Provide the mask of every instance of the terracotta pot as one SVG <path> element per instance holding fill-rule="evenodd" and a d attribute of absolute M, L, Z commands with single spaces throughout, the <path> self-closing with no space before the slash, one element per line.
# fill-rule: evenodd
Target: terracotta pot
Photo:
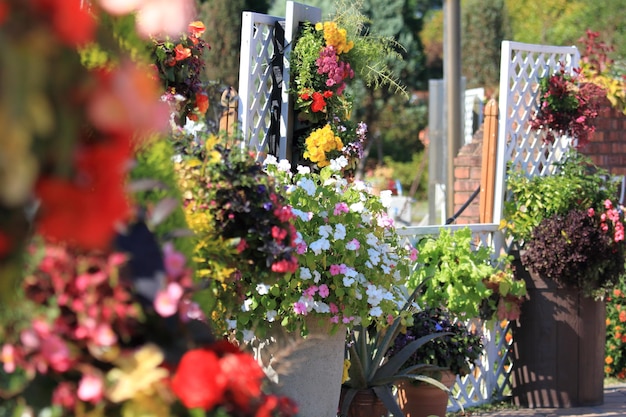
<path fill-rule="evenodd" d="M 403 380 L 396 384 L 398 391 L 398 402 L 401 409 L 406 417 L 427 417 L 432 416 L 445 417 L 449 398 L 448 393 L 439 388 L 427 383 L 414 384 L 409 381 Z M 456 380 L 456 375 L 449 371 L 443 371 L 440 380 L 442 384 L 449 388 L 453 386 Z"/>
<path fill-rule="evenodd" d="M 388 411 L 382 402 L 371 389 L 358 391 L 350 405 L 348 410 L 348 414 L 344 417 L 385 417 L 388 415 Z M 345 391 L 342 386 L 339 407 L 340 411 L 343 403 L 343 399 Z"/>
<path fill-rule="evenodd" d="M 605 303 L 584 296 L 575 288 L 562 286 L 551 280 L 529 272 L 516 259 L 515 266 L 516 274 L 526 282 L 528 293 L 528 300 L 522 304 L 520 319 L 516 322 L 512 322 L 513 338 L 513 400 L 518 405 L 531 408 L 563 408 L 598 405 L 603 403 L 604 359 L 606 330 L 605 323 Z"/>

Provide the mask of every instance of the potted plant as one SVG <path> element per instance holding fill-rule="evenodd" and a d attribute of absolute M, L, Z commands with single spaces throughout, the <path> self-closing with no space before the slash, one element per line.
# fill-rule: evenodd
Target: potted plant
<path fill-rule="evenodd" d="M 444 334 L 419 347 L 405 362 L 405 366 L 414 366 L 420 364 L 432 365 L 434 369 L 421 371 L 439 381 L 449 389 L 454 384 L 457 376 L 465 376 L 471 371 L 471 367 L 477 362 L 482 354 L 483 348 L 482 338 L 475 325 L 467 325 L 453 316 L 448 310 L 438 307 L 427 307 L 413 314 L 413 323 L 396 336 L 387 354 L 392 359 L 414 341 L 428 335 Z M 448 392 L 440 389 L 431 384 L 425 384 L 417 380 L 402 380 L 397 384 L 398 392 L 398 399 L 401 410 L 412 417 L 445 416 L 448 400 Z"/>
<path fill-rule="evenodd" d="M 593 165 L 588 158 L 573 150 L 557 165 L 552 175 L 527 177 L 522 173 L 512 172 L 507 182 L 509 199 L 505 206 L 506 227 L 520 251 L 517 261 L 516 274 L 526 281 L 530 301 L 523 306 L 519 322 L 512 328 L 516 346 L 514 396 L 518 403 L 532 406 L 564 407 L 602 403 L 603 396 L 604 331 L 597 330 L 605 328 L 605 308 L 603 298 L 624 273 L 625 250 L 623 217 L 615 202 L 617 187 L 607 172 Z M 535 375 L 532 381 L 528 375 Z"/>
<path fill-rule="evenodd" d="M 425 373 L 434 368 L 433 365 L 412 360 L 416 351 L 438 339 L 451 334 L 444 332 L 425 333 L 396 348 L 393 356 L 388 354 L 404 327 L 412 323 L 413 315 L 407 317 L 397 316 L 391 325 L 383 329 L 372 326 L 367 327 L 357 326 L 350 332 L 346 352 L 347 374 L 343 383 L 339 411 L 341 417 L 379 417 L 389 412 L 396 417 L 405 417 L 396 400 L 393 391 L 394 385 L 404 379 L 431 384 L 441 390 L 448 391 L 447 387 Z M 418 291 L 414 291 L 402 311 L 407 312 L 414 312 L 415 306 L 411 301 Z"/>
<path fill-rule="evenodd" d="M 407 288 L 414 289 L 423 284 L 421 301 L 427 306 L 436 307 L 444 307 L 453 314 L 462 319 L 482 318 L 488 320 L 498 317 L 500 319 L 515 319 L 526 294 L 525 283 L 515 279 L 510 268 L 510 258 L 506 256 L 496 257 L 491 247 L 476 244 L 471 231 L 467 226 L 455 231 L 442 228 L 439 235 L 426 237 L 419 241 L 417 245 L 418 255 L 416 263 L 421 267 L 407 279 Z"/>

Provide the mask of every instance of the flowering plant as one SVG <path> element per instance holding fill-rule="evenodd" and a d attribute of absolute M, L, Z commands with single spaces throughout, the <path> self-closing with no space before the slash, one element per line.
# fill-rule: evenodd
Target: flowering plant
<path fill-rule="evenodd" d="M 406 331 L 399 333 L 395 338 L 393 343 L 386 354 L 391 358 L 412 342 L 426 336 L 444 332 L 442 336 L 433 339 L 416 350 L 405 363 L 406 366 L 423 365 L 431 365 L 435 367 L 449 369 L 453 374 L 463 376 L 469 373 L 471 367 L 480 357 L 483 351 L 482 337 L 477 331 L 475 327 L 469 327 L 457 319 L 446 310 L 439 307 L 427 307 L 413 314 L 413 324 L 406 327 Z"/>
<path fill-rule="evenodd" d="M 562 162 L 556 165 L 554 175 L 528 177 L 519 172 L 514 172 L 506 179 L 510 199 L 505 203 L 506 231 L 515 239 L 520 247 L 522 264 L 529 269 L 562 283 L 580 288 L 588 296 L 601 296 L 619 280 L 624 271 L 625 242 L 623 213 L 614 200 L 618 188 L 607 172 L 594 166 L 588 158 L 572 150 Z"/>
<path fill-rule="evenodd" d="M 626 289 L 623 279 L 617 287 L 612 290 L 606 298 L 606 327 L 607 333 L 606 342 L 605 375 L 608 377 L 615 377 L 621 380 L 626 380 Z"/>
<path fill-rule="evenodd" d="M 308 314 L 325 315 L 332 323 L 350 326 L 358 324 L 384 326 L 390 322 L 405 302 L 405 292 L 400 288 L 409 273 L 409 258 L 415 259 L 416 252 L 403 246 L 385 209 L 384 200 L 369 193 L 365 184 L 358 181 L 350 183 L 339 174 L 346 162 L 345 158 L 339 158 L 316 174 L 306 167 L 298 167 L 297 173 L 292 173 L 290 164 L 284 160 L 279 163 L 271 155 L 265 162 L 266 169 L 283 191 L 294 215 L 294 223 L 297 233 L 296 239 L 298 266 L 297 272 L 285 274 L 274 284 L 259 282 L 244 302 L 244 310 L 253 314 L 258 320 L 279 320 L 284 327 L 293 328 Z"/>
<path fill-rule="evenodd" d="M 563 67 L 553 75 L 541 79 L 539 84 L 540 106 L 530 122 L 531 129 L 539 131 L 546 131 L 545 141 L 551 143 L 555 140 L 555 135 L 567 134 L 573 138 L 577 147 L 586 145 L 595 130 L 594 121 L 597 116 L 602 101 L 606 96 L 606 91 L 596 84 L 582 79 L 580 75 L 580 69 L 576 69 L 573 75 L 567 74 Z"/>
<path fill-rule="evenodd" d="M 295 272 L 298 264 L 295 254 L 296 231 L 292 223 L 293 214 L 274 182 L 252 155 L 241 150 L 239 146 L 227 147 L 219 143 L 218 137 L 200 135 L 202 146 L 186 148 L 188 153 L 180 155 L 176 166 L 185 203 L 185 212 L 188 223 L 195 235 L 195 258 L 198 277 L 209 282 L 215 296 L 216 309 L 221 314 L 215 319 L 220 330 L 226 331 L 227 324 L 223 318 L 236 313 L 241 323 L 248 323 L 249 315 L 241 310 L 243 300 L 248 298 L 260 281 L 268 285 L 276 282 L 283 274 Z"/>
<path fill-rule="evenodd" d="M 209 106 L 208 96 L 204 90 L 201 78 L 205 64 L 203 57 L 204 51 L 211 48 L 202 37 L 205 30 L 204 24 L 198 20 L 188 24 L 188 33 L 175 40 L 167 39 L 163 40 L 153 39 L 152 57 L 160 80 L 165 89 L 165 97 L 176 106 L 179 106 L 177 120 L 179 124 L 184 125 L 187 117 L 193 120 L 198 120 L 198 117 L 205 114 Z"/>
<path fill-rule="evenodd" d="M 290 91 L 297 119 L 294 129 L 294 145 L 297 151 L 296 155 L 309 160 L 319 168 L 326 166 L 330 160 L 342 154 L 349 160 L 348 169 L 354 168 L 355 162 L 362 157 L 366 128 L 363 122 L 356 126 L 349 122 L 353 101 L 347 90 L 350 81 L 356 78 L 362 79 L 367 86 L 377 87 L 385 84 L 395 87 L 396 91 L 404 91 L 385 62 L 391 57 L 402 59 L 394 39 L 374 36 L 365 29 L 366 18 L 352 5 L 345 5 L 344 10 L 332 20 L 317 23 L 303 22 L 296 37 L 290 57 L 291 72 Z"/>
<path fill-rule="evenodd" d="M 216 342 L 202 312 L 190 297 L 192 293 L 191 273 L 183 256 L 168 243 L 161 249 L 142 223 L 130 226 L 128 234 L 121 236 L 118 242 L 125 252 L 82 252 L 65 245 L 45 243 L 36 258 L 34 270 L 26 276 L 23 287 L 26 307 L 19 310 L 23 316 L 3 324 L 2 361 L 4 373 L 0 379 L 8 379 L 12 388 L 8 398 L 17 411 L 38 414 L 46 411 L 58 416 L 87 414 L 95 416 L 140 415 L 167 416 L 183 413 L 194 415 L 257 416 L 262 412 L 274 416 L 291 416 L 295 414 L 294 404 L 290 400 L 262 393 L 261 387 L 265 374 L 253 358 L 226 342 Z"/>

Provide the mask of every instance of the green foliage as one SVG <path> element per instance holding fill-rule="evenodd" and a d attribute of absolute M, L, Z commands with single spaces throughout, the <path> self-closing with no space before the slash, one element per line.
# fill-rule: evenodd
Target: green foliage
<path fill-rule="evenodd" d="M 510 170 L 507 181 L 507 198 L 504 209 L 505 225 L 508 232 L 521 244 L 530 238 L 533 231 L 543 219 L 556 215 L 565 215 L 568 211 L 578 208 L 602 207 L 602 202 L 616 190 L 615 185 L 608 177 L 608 172 L 593 165 L 589 158 L 572 150 L 561 163 L 556 164 L 554 175 L 528 177 L 524 172 Z"/>
<path fill-rule="evenodd" d="M 498 266 L 494 266 L 492 257 L 493 253 L 490 247 L 482 246 L 477 246 L 473 239 L 471 230 L 466 227 L 453 232 L 448 229 L 442 228 L 438 236 L 425 238 L 420 241 L 417 246 L 419 253 L 417 260 L 418 270 L 408 278 L 406 285 L 411 291 L 424 283 L 423 293 L 421 299 L 425 305 L 432 307 L 443 307 L 461 318 L 476 318 L 481 316 L 481 311 L 485 302 L 492 302 L 493 290 L 486 286 L 486 281 L 500 270 Z M 493 314 L 496 310 L 496 306 L 492 305 L 488 310 Z"/>
<path fill-rule="evenodd" d="M 384 165 L 392 169 L 393 174 L 393 178 L 399 180 L 406 195 L 412 188 L 414 181 L 419 177 L 419 181 L 414 195 L 409 195 L 409 197 L 419 200 L 427 199 L 428 183 L 428 153 L 424 151 L 416 153 L 412 153 L 412 160 L 407 162 L 399 162 L 394 160 L 390 157 L 385 157 L 384 161 Z M 410 152 L 405 153 L 410 154 Z"/>
<path fill-rule="evenodd" d="M 464 0 L 462 11 L 462 58 L 463 74 L 467 79 L 467 88 L 483 86 L 488 87 L 495 87 L 499 84 L 500 68 L 501 42 L 506 39 L 510 39 L 510 34 L 507 10 L 503 0 Z"/>
<path fill-rule="evenodd" d="M 158 207 L 159 203 L 168 199 L 179 202 L 183 199 L 179 190 L 172 160 L 174 154 L 170 142 L 162 139 L 155 139 L 139 150 L 136 155 L 136 163 L 131 172 L 131 181 L 148 180 L 154 182 L 155 186 L 140 190 L 132 195 L 138 205 L 150 211 Z M 194 253 L 193 242 L 189 236 L 173 237 L 177 232 L 187 229 L 187 225 L 182 207 L 178 203 L 171 213 L 152 228 L 154 232 L 160 241 L 173 240 L 175 247 L 184 254 L 187 259 L 191 259 Z"/>

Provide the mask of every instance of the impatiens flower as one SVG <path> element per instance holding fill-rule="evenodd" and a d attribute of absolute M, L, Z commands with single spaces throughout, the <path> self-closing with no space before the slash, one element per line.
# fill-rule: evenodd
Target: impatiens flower
<path fill-rule="evenodd" d="M 306 304 L 300 301 L 294 303 L 294 307 L 293 305 L 294 311 L 297 315 L 298 314 L 306 315 L 307 311 L 307 309 Z"/>
<path fill-rule="evenodd" d="M 335 205 L 335 207 L 333 213 L 336 216 L 341 214 L 342 213 L 349 213 L 349 209 L 348 205 L 344 202 L 340 202 Z"/>
<path fill-rule="evenodd" d="M 328 286 L 325 284 L 323 284 L 319 286 L 319 293 L 320 297 L 325 298 L 329 295 L 330 292 Z"/>
<path fill-rule="evenodd" d="M 257 284 L 256 289 L 258 294 L 261 295 L 267 295 L 269 292 L 270 286 L 265 284 L 264 284 L 260 283 L 262 284 Z"/>
<path fill-rule="evenodd" d="M 88 373 L 84 374 L 79 382 L 77 392 L 77 396 L 80 400 L 94 404 L 96 404 L 101 401 L 104 395 L 104 384 L 102 376 L 98 375 L 94 373 Z"/>
<path fill-rule="evenodd" d="M 200 408 L 206 411 L 212 410 L 218 404 L 222 401 L 228 382 L 228 375 L 221 370 L 220 360 L 214 351 L 207 349 L 194 349 L 185 353 L 182 358 L 171 381 L 171 386 L 172 390 L 186 408 Z"/>
<path fill-rule="evenodd" d="M 181 285 L 175 282 L 172 282 L 167 285 L 166 289 L 158 292 L 154 301 L 154 307 L 157 313 L 163 317 L 169 317 L 175 314 L 178 310 L 178 305 L 183 295 L 184 291 Z"/>
<path fill-rule="evenodd" d="M 176 251 L 172 243 L 168 242 L 163 246 L 164 264 L 167 275 L 172 278 L 176 278 L 182 275 L 185 270 L 186 264 L 186 259 L 184 255 L 180 252 Z"/>
<path fill-rule="evenodd" d="M 16 370 L 15 357 L 15 347 L 10 344 L 4 344 L 0 353 L 0 360 L 3 364 L 3 368 L 6 373 L 12 373 Z"/>
<path fill-rule="evenodd" d="M 355 251 L 359 249 L 360 248 L 360 244 L 358 240 L 356 239 L 357 238 L 353 239 L 346 244 L 346 249 L 348 250 Z"/>

